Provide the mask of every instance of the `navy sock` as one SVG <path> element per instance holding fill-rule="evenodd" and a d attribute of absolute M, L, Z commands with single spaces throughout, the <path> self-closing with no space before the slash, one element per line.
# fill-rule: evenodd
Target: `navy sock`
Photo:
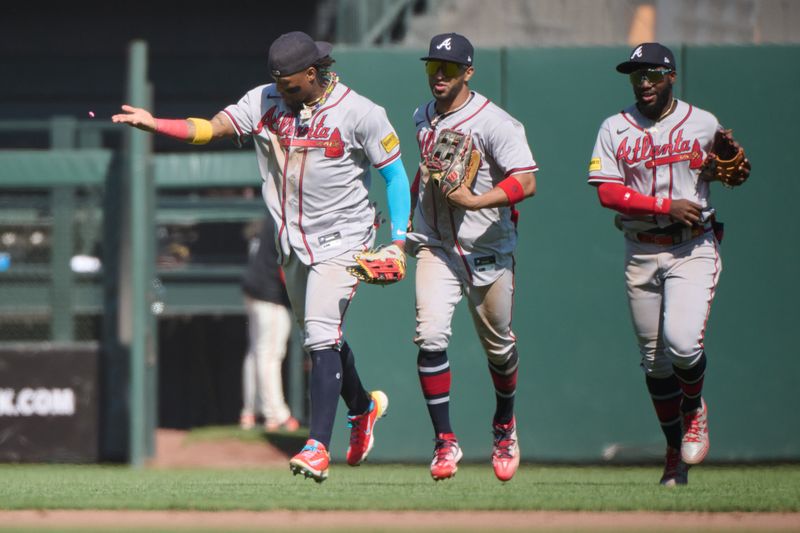
<path fill-rule="evenodd" d="M 683 393 L 683 397 L 681 407 L 682 412 L 685 413 L 695 410 L 701 407 L 702 397 L 702 391 L 706 366 L 706 357 L 704 352 L 694 366 L 687 369 L 682 369 L 673 365 L 673 369 Z"/>
<path fill-rule="evenodd" d="M 340 356 L 342 367 L 342 385 L 341 396 L 349 410 L 349 414 L 354 415 L 366 413 L 369 409 L 371 397 L 363 386 L 355 366 L 354 356 L 352 351 L 347 343 L 343 342 L 340 352 Z"/>
<path fill-rule="evenodd" d="M 312 351 L 310 355 L 312 363 L 310 382 L 311 414 L 309 438 L 317 440 L 329 448 L 339 398 L 342 388 L 342 366 L 339 352 L 332 349 L 325 349 Z"/>
<path fill-rule="evenodd" d="M 677 377 L 673 375 L 666 378 L 657 378 L 646 376 L 646 384 L 660 424 L 669 446 L 674 449 L 680 449 L 682 437 L 680 410 L 682 395 L 683 395 Z"/>
<path fill-rule="evenodd" d="M 451 376 L 448 358 L 446 351 L 430 351 L 420 350 L 418 354 L 418 374 L 422 390 L 433 426 L 435 435 L 443 433 L 452 433 L 449 414 L 449 397 L 451 382 Z"/>
<path fill-rule="evenodd" d="M 500 364 L 496 364 L 489 360 L 489 370 L 493 381 L 496 398 L 496 409 L 493 420 L 493 424 L 507 424 L 512 421 L 514 413 L 514 402 L 517 383 L 517 379 L 519 358 L 516 347 L 513 347 L 506 361 Z"/>

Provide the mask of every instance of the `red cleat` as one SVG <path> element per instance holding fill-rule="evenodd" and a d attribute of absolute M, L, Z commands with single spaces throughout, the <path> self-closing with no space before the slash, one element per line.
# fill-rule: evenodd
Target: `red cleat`
<path fill-rule="evenodd" d="M 370 393 L 372 399 L 369 410 L 365 414 L 348 416 L 348 425 L 351 429 L 350 443 L 346 455 L 347 463 L 351 466 L 358 466 L 366 459 L 374 444 L 374 427 L 378 419 L 385 416 L 388 406 L 388 397 L 381 391 L 374 391 Z"/>
<path fill-rule="evenodd" d="M 507 424 L 493 424 L 494 442 L 492 456 L 492 463 L 496 477 L 500 480 L 505 482 L 511 480 L 518 468 L 520 460 L 520 455 L 517 438 L 515 423 L 515 418 L 514 418 Z"/>

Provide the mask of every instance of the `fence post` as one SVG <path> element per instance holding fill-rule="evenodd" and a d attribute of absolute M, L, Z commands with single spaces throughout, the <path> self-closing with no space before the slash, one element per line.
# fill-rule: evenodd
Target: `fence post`
<path fill-rule="evenodd" d="M 151 155 L 152 141 L 150 134 L 130 128 L 126 135 L 127 163 L 125 171 L 128 195 L 122 206 L 127 213 L 126 234 L 122 236 L 121 247 L 123 258 L 120 267 L 121 292 L 120 301 L 120 336 L 123 344 L 128 344 L 130 357 L 129 396 L 129 461 L 132 466 L 141 466 L 154 450 L 154 430 L 156 413 L 155 388 L 154 384 L 156 361 L 155 347 L 156 339 L 155 321 L 152 314 L 154 267 L 154 220 L 152 216 L 154 192 Z M 135 107 L 152 108 L 152 96 L 147 77 L 147 43 L 139 40 L 132 42 L 129 49 L 127 101 Z"/>

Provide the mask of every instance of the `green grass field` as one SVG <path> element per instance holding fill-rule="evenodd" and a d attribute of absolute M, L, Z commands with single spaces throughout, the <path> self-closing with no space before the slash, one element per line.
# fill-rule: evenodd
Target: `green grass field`
<path fill-rule="evenodd" d="M 366 465 L 356 468 L 334 463 L 329 479 L 321 484 L 292 475 L 287 469 L 217 470 L 151 470 L 122 467 L 21 465 L 0 466 L 0 510 L 38 509 L 227 510 L 512 510 L 651 511 L 754 512 L 800 512 L 800 466 L 697 467 L 690 472 L 690 486 L 667 490 L 657 484 L 660 473 L 659 467 L 580 467 L 523 465 L 515 478 L 506 485 L 496 481 L 489 465 L 464 465 L 453 480 L 434 484 L 424 465 Z"/>

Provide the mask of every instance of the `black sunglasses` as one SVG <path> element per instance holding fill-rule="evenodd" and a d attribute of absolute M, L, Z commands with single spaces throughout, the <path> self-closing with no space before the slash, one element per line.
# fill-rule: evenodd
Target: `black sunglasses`
<path fill-rule="evenodd" d="M 662 81 L 666 75 L 675 72 L 671 69 L 649 68 L 641 69 L 629 74 L 630 80 L 633 85 L 639 85 L 646 79 L 651 84 L 656 84 Z"/>

